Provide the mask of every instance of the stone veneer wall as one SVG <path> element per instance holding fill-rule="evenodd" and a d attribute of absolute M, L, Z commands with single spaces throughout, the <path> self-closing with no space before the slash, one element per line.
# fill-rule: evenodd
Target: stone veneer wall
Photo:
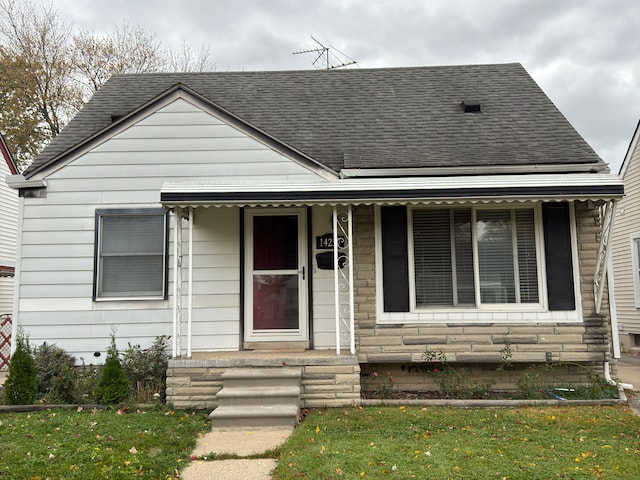
<path fill-rule="evenodd" d="M 217 407 L 217 393 L 222 389 L 222 375 L 228 368 L 275 368 L 283 365 L 302 368 L 301 391 L 301 408 L 355 405 L 360 404 L 360 365 L 355 357 L 337 357 L 305 358 L 302 354 L 294 358 L 284 357 L 269 359 L 239 358 L 196 360 L 186 360 L 178 359 L 170 360 L 167 372 L 167 403 L 178 409 L 212 409 Z"/>
<path fill-rule="evenodd" d="M 367 374 L 371 367 L 420 362 L 426 349 L 444 352 L 451 363 L 470 364 L 495 364 L 500 360 L 500 352 L 508 341 L 513 354 L 511 361 L 515 363 L 528 363 L 545 362 L 549 351 L 553 362 L 577 362 L 595 364 L 604 360 L 604 355 L 609 349 L 609 311 L 606 295 L 601 310 L 605 314 L 596 316 L 593 288 L 593 282 L 601 230 L 599 211 L 584 202 L 575 202 L 578 249 L 580 288 L 583 312 L 583 323 L 525 323 L 514 325 L 483 323 L 478 325 L 453 323 L 445 324 L 376 324 L 374 206 L 357 207 L 354 217 L 354 226 L 356 242 L 354 252 L 356 266 L 354 274 L 356 338 L 359 359 L 363 366 L 363 390 L 368 388 Z M 569 369 L 566 375 L 573 378 L 576 372 Z M 397 382 L 404 377 L 396 369 Z"/>

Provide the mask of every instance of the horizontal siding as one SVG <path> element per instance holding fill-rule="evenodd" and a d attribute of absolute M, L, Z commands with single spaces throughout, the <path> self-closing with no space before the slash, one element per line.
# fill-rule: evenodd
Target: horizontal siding
<path fill-rule="evenodd" d="M 631 237 L 635 234 L 640 234 L 640 149 L 636 148 L 624 177 L 625 189 L 625 197 L 618 202 L 611 243 L 612 247 L 612 257 L 614 272 L 616 311 L 622 340 L 628 342 L 628 333 L 640 334 L 640 309 L 636 308 L 636 302 L 633 278 L 635 274 L 632 264 L 632 258 Z"/>
<path fill-rule="evenodd" d="M 312 218 L 312 260 L 313 282 L 313 304 L 312 308 L 313 318 L 313 335 L 314 347 L 320 349 L 335 348 L 335 309 L 334 270 L 322 270 L 317 268 L 316 253 L 325 252 L 332 250 L 315 250 L 315 237 L 332 232 L 332 215 L 333 209 L 329 207 L 317 207 L 313 209 Z M 340 301 L 348 301 L 345 295 Z"/>
<path fill-rule="evenodd" d="M 47 177 L 47 197 L 25 199 L 22 255 L 21 259 L 19 316 L 34 345 L 51 340 L 76 356 L 94 361 L 93 352 L 106 350 L 112 328 L 116 328 L 116 337 L 149 346 L 156 335 L 171 335 L 173 300 L 128 302 L 112 301 L 92 302 L 95 225 L 95 211 L 99 208 L 142 208 L 159 206 L 160 188 L 164 182 L 223 178 L 230 180 L 274 179 L 279 181 L 313 179 L 318 177 L 313 173 L 183 100 L 179 100 L 117 134 Z M 240 249 L 239 228 L 240 214 L 237 208 L 202 208 L 195 211 L 193 250 L 193 350 L 236 350 L 240 342 Z M 173 276 L 170 259 L 169 291 L 171 293 Z M 172 255 L 174 233 L 172 228 L 169 251 Z M 186 295 L 187 274 L 185 270 L 183 291 Z M 186 255 L 188 236 L 185 229 L 184 246 Z M 186 326 L 182 346 L 186 349 Z"/>
<path fill-rule="evenodd" d="M 8 187 L 4 180 L 6 176 L 10 174 L 9 168 L 3 158 L 0 155 L 0 265 L 8 265 L 12 266 L 15 264 L 17 227 L 18 201 L 18 192 Z"/>

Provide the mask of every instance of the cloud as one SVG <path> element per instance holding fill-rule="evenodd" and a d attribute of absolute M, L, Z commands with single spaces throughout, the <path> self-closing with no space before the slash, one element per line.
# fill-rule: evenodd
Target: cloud
<path fill-rule="evenodd" d="M 401 0 L 134 0 L 56 0 L 56 8 L 75 26 L 108 32 L 125 18 L 156 34 L 163 45 L 179 47 L 183 41 L 195 47 L 209 45 L 218 70 L 272 70 L 313 68 L 314 53 L 293 55 L 294 51 L 316 48 L 311 35 L 357 61 L 360 68 L 420 65 L 520 62 L 597 152 L 616 169 L 622 160 L 640 114 L 640 36 L 637 32 L 640 15 L 640 3 L 635 0 Z"/>

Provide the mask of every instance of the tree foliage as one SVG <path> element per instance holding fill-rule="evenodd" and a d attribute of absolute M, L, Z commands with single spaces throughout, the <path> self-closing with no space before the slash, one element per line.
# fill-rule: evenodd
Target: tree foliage
<path fill-rule="evenodd" d="M 75 30 L 58 13 L 51 4 L 37 5 L 31 0 L 0 0 L 0 129 L 20 169 L 24 168 L 48 142 L 52 140 L 79 109 L 107 80 L 112 74 L 166 71 L 206 70 L 214 67 L 209 61 L 209 48 L 194 50 L 185 43 L 179 51 L 164 50 L 154 34 L 148 32 L 138 25 L 131 25 L 126 22 L 116 26 L 113 34 L 101 35 L 85 30 Z"/>

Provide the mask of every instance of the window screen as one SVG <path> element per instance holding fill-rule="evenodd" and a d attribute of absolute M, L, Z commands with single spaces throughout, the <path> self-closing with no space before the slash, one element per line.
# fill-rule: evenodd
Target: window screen
<path fill-rule="evenodd" d="M 164 297 L 166 289 L 166 257 L 167 229 L 166 214 L 162 209 L 128 211 L 124 210 L 97 211 L 96 285 L 95 292 L 97 298 L 122 297 Z"/>

